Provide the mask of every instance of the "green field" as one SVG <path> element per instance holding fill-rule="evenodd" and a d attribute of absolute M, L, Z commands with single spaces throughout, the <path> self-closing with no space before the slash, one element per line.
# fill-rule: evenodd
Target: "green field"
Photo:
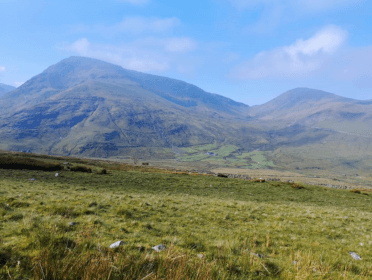
<path fill-rule="evenodd" d="M 372 275 L 371 227 L 372 217 L 372 194 L 366 190 L 354 192 L 306 185 L 272 182 L 257 182 L 198 175 L 174 174 L 170 171 L 80 160 L 80 164 L 92 168 L 94 173 L 73 172 L 65 169 L 56 177 L 55 172 L 0 169 L 0 279 L 144 279 L 230 279 L 369 279 Z M 108 246 L 120 239 L 126 243 L 118 248 L 109 250 Z M 167 249 L 158 253 L 150 248 L 162 242 Z M 349 251 L 357 252 L 363 260 L 352 260 Z M 106 168 L 109 174 L 99 175 L 94 172 Z M 76 226 L 69 226 L 68 222 L 76 222 Z M 72 166 L 78 164 L 71 159 Z"/>
<path fill-rule="evenodd" d="M 261 151 L 255 151 L 247 153 L 238 153 L 239 148 L 233 145 L 218 146 L 215 142 L 214 144 L 184 148 L 182 149 L 187 153 L 182 155 L 178 156 L 179 160 L 185 162 L 197 162 L 197 161 L 228 167 L 233 167 L 248 168 L 252 169 L 259 168 L 275 167 L 275 164 L 273 162 L 266 159 L 265 152 Z M 218 155 L 216 156 L 212 156 L 204 154 L 207 152 L 212 152 Z"/>

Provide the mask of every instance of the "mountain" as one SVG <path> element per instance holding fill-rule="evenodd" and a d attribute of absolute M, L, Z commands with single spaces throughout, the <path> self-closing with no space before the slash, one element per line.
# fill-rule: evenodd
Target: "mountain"
<path fill-rule="evenodd" d="M 119 66 L 91 58 L 77 57 L 71 57 L 51 66 L 42 73 L 29 80 L 9 96 L 8 99 L 12 99 L 17 98 L 17 102 L 24 104 L 31 102 L 35 104 L 44 100 L 58 93 L 73 89 L 83 85 L 94 84 L 108 85 L 117 87 L 119 92 L 119 88 L 127 90 L 141 92 L 145 91 L 150 92 L 174 104 L 187 108 L 193 108 L 197 111 L 207 112 L 215 112 L 227 117 L 235 116 L 240 117 L 242 112 L 246 112 L 249 108 L 249 106 L 219 95 L 208 93 L 197 87 L 182 81 L 125 69 Z"/>
<path fill-rule="evenodd" d="M 360 153 L 366 154 L 365 150 L 369 149 L 372 129 L 372 102 L 346 98 L 322 91 L 304 88 L 294 89 L 280 95 L 266 104 L 251 107 L 222 96 L 206 92 L 199 88 L 186 82 L 124 69 L 119 66 L 94 59 L 81 57 L 70 57 L 48 68 L 11 92 L 5 93 L 0 99 L 0 150 L 25 151 L 56 155 L 72 155 L 86 157 L 109 158 L 119 158 L 132 155 L 144 158 L 175 158 L 173 151 L 181 151 L 176 147 L 187 147 L 215 143 L 227 150 L 220 153 L 228 155 L 232 145 L 240 152 L 258 150 L 273 151 L 279 149 L 293 149 L 312 147 L 316 152 L 325 143 L 337 143 L 327 146 L 338 154 L 340 149 L 357 145 Z M 286 166 L 292 163 L 292 156 L 287 159 Z M 341 158 L 338 163 L 352 162 Z M 357 153 L 353 149 L 353 156 Z"/>
<path fill-rule="evenodd" d="M 264 104 L 251 107 L 249 112 L 251 116 L 276 126 L 301 125 L 313 128 L 315 127 L 350 133 L 354 133 L 366 136 L 372 136 L 372 100 L 365 101 L 342 97 L 334 94 L 319 90 L 304 88 L 295 88 L 284 93 Z"/>
<path fill-rule="evenodd" d="M 15 87 L 7 85 L 0 83 L 0 97 L 6 93 L 16 89 Z"/>
<path fill-rule="evenodd" d="M 15 90 L 0 98 L 0 149 L 11 150 L 30 150 L 36 152 L 55 154 L 80 155 L 103 157 L 123 153 L 127 148 L 188 146 L 198 144 L 212 143 L 216 141 L 233 143 L 242 142 L 252 142 L 257 130 L 250 133 L 244 122 L 253 120 L 247 114 L 249 106 L 216 94 L 208 93 L 193 85 L 173 79 L 127 70 L 115 65 L 94 59 L 79 57 L 70 57 L 50 67 L 40 74 L 34 77 Z"/>

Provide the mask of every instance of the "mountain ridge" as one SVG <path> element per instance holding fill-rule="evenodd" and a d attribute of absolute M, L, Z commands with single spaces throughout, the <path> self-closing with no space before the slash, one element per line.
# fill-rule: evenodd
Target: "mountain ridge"
<path fill-rule="evenodd" d="M 322 143 L 329 135 L 336 135 L 341 129 L 337 127 L 343 124 L 342 133 L 351 133 L 357 123 L 366 136 L 372 129 L 368 123 L 372 110 L 367 102 L 358 101 L 322 91 L 305 88 L 295 88 L 262 105 L 252 107 L 219 95 L 206 92 L 196 86 L 178 80 L 127 70 L 119 66 L 94 59 L 79 57 L 70 57 L 50 66 L 15 90 L 0 98 L 0 149 L 9 150 L 29 150 L 42 153 L 62 155 L 74 155 L 96 157 L 111 157 L 127 153 L 132 148 L 150 149 L 154 147 L 161 148 L 186 147 L 217 142 L 223 145 L 234 145 L 242 150 L 263 149 L 272 149 L 283 146 L 291 147 Z M 345 125 L 351 126 L 345 130 Z"/>

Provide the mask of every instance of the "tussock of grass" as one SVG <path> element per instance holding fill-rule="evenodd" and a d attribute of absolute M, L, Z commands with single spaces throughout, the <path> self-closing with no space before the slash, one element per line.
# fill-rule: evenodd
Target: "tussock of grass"
<path fill-rule="evenodd" d="M 77 172 L 81 172 L 92 173 L 92 169 L 88 167 L 82 166 L 81 166 L 77 165 L 79 166 L 74 166 L 69 168 L 71 172 L 72 171 Z M 103 174 L 105 173 L 100 173 Z"/>
<path fill-rule="evenodd" d="M 41 161 L 29 158 L 23 158 L 7 156 L 1 156 L 0 159 L 0 168 L 5 169 L 22 169 L 35 170 L 52 171 L 56 171 L 61 170 L 64 168 L 58 163 L 48 163 Z"/>
<path fill-rule="evenodd" d="M 103 177 L 94 173 L 61 171 L 56 178 L 53 172 L 26 170 L 0 170 L 1 195 L 0 200 L 0 278 L 11 279 L 132 279 L 216 279 L 369 279 L 372 275 L 372 260 L 370 227 L 372 218 L 371 196 L 357 195 L 349 191 L 337 190 L 297 183 L 259 182 L 209 176 L 197 176 L 187 173 L 182 174 L 164 170 L 160 171 L 153 168 L 104 163 L 95 165 L 85 162 L 90 166 L 111 171 Z M 121 239 L 127 243 L 115 249 L 108 249 L 109 245 Z M 158 244 L 164 244 L 167 249 L 158 253 L 150 248 Z M 354 251 L 362 257 L 360 261 L 353 260 L 347 252 Z M 28 181 L 31 176 L 36 181 Z"/>

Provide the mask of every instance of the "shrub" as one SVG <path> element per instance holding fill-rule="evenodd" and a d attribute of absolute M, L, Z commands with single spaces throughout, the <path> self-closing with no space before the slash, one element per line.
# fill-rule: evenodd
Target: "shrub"
<path fill-rule="evenodd" d="M 104 175 L 102 174 L 107 174 L 107 170 L 105 169 L 101 169 L 103 170 L 97 171 L 97 174 Z"/>
<path fill-rule="evenodd" d="M 56 171 L 64 169 L 65 168 L 58 163 L 48 163 L 41 161 L 29 158 L 17 157 L 12 157 L 8 156 L 6 157 L 0 157 L 0 168 L 5 169 L 20 169 L 35 170 L 52 171 Z"/>
<path fill-rule="evenodd" d="M 352 193 L 361 194 L 361 191 L 358 189 L 355 189 L 351 190 Z"/>
<path fill-rule="evenodd" d="M 79 172 L 81 172 L 92 173 L 92 169 L 84 166 L 73 166 L 75 167 L 70 167 L 70 171 Z"/>
<path fill-rule="evenodd" d="M 257 182 L 265 182 L 265 179 L 260 178 L 258 179 L 259 178 L 254 178 L 254 180 L 252 181 Z"/>
<path fill-rule="evenodd" d="M 305 189 L 305 187 L 295 183 L 293 183 L 292 186 L 292 188 L 297 189 Z"/>

